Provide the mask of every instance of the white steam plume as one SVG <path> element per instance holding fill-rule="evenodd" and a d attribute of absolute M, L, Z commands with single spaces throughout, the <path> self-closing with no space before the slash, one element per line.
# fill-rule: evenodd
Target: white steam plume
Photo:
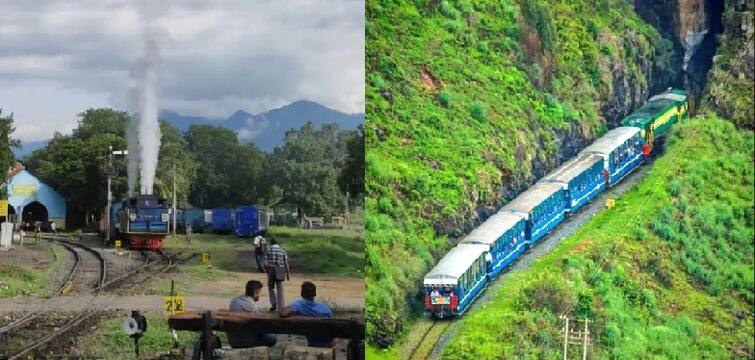
<path fill-rule="evenodd" d="M 144 23 L 144 53 L 139 65 L 132 73 L 134 84 L 130 92 L 131 112 L 136 114 L 131 118 L 127 134 L 129 153 L 128 177 L 129 193 L 135 190 L 138 171 L 141 194 L 152 194 L 160 145 L 160 129 L 158 119 L 158 92 L 159 52 L 155 29 L 148 24 L 149 18 L 146 11 L 142 11 Z"/>
<path fill-rule="evenodd" d="M 160 130 L 158 120 L 158 96 L 157 92 L 159 56 L 157 45 L 153 37 L 151 32 L 147 31 L 145 40 L 144 75 L 142 84 L 140 120 L 138 128 L 139 140 L 140 177 L 141 189 L 141 194 L 152 194 L 155 174 L 156 173 L 158 156 L 160 145 Z"/>

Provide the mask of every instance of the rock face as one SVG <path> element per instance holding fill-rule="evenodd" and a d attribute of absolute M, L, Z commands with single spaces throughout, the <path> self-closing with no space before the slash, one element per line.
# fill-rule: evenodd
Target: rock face
<path fill-rule="evenodd" d="M 635 0 L 635 8 L 638 14 L 646 21 L 652 25 L 667 39 L 671 40 L 674 45 L 673 64 L 681 64 L 679 74 L 668 86 L 685 87 L 690 93 L 693 103 L 693 112 L 695 109 L 694 104 L 698 103 L 706 84 L 707 74 L 712 64 L 712 58 L 717 45 L 716 37 L 723 31 L 721 17 L 724 7 L 722 0 L 668 0 L 664 1 L 650 0 Z"/>
<path fill-rule="evenodd" d="M 719 115 L 732 121 L 739 127 L 755 128 L 755 120 L 753 116 L 753 98 L 755 98 L 755 83 L 753 77 L 755 73 L 755 27 L 753 23 L 754 4 L 749 0 L 726 0 L 723 18 L 723 26 L 724 30 L 719 40 L 720 44 L 713 60 L 713 67 L 708 76 L 707 86 L 703 99 L 702 106 L 704 110 L 712 110 Z"/>

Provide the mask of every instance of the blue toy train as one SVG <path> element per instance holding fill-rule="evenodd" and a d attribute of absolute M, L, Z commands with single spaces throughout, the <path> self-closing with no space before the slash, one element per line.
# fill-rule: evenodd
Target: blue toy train
<path fill-rule="evenodd" d="M 163 239 L 167 236 L 173 223 L 173 216 L 170 205 L 165 199 L 152 195 L 140 195 L 114 203 L 111 209 L 111 234 L 112 240 L 121 240 L 123 247 L 131 249 L 150 250 L 157 250 L 162 248 Z M 176 227 L 179 232 L 184 232 L 187 224 L 191 224 L 193 232 L 202 232 L 209 230 L 216 233 L 227 234 L 233 233 L 240 237 L 252 237 L 266 232 L 269 227 L 269 214 L 266 209 L 254 206 L 240 206 L 234 209 L 218 208 L 210 210 L 198 208 L 193 208 L 176 211 Z M 104 221 L 100 225 L 100 230 L 103 235 L 106 228 Z"/>
<path fill-rule="evenodd" d="M 671 125 L 687 117 L 687 96 L 682 90 L 670 90 L 651 98 L 648 103 L 623 121 L 622 126 L 609 131 L 603 136 L 508 203 L 465 237 L 433 267 L 423 280 L 424 304 L 425 311 L 437 318 L 451 317 L 463 314 L 488 283 L 517 258 L 529 247 L 534 245 L 568 216 L 575 212 L 607 188 L 619 182 L 636 168 L 651 154 L 653 141 L 667 133 Z"/>

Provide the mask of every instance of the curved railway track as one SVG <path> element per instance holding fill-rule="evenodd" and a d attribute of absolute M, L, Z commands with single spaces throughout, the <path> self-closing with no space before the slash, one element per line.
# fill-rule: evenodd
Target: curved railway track
<path fill-rule="evenodd" d="M 22 358 L 56 338 L 75 328 L 83 322 L 102 311 L 102 304 L 107 302 L 108 298 L 115 297 L 135 290 L 142 287 L 157 277 L 197 254 L 181 258 L 169 255 L 160 250 L 157 258 L 151 258 L 148 252 L 140 251 L 143 259 L 139 266 L 112 279 L 107 279 L 107 263 L 104 256 L 98 251 L 83 244 L 73 243 L 59 238 L 51 237 L 46 240 L 58 243 L 74 255 L 74 265 L 65 282 L 53 295 L 22 317 L 0 328 L 0 335 L 20 328 L 50 311 L 51 306 L 68 287 L 75 286 L 75 279 L 79 270 L 85 269 L 85 277 L 91 278 L 92 269 L 91 264 L 85 268 L 82 264 L 82 254 L 86 253 L 92 255 L 100 260 L 99 273 L 96 277 L 96 284 L 85 292 L 93 295 L 86 303 L 83 310 L 76 313 L 61 325 L 56 327 L 27 345 L 24 345 L 22 350 L 9 356 L 9 360 Z M 146 272 L 148 268 L 157 265 L 163 265 L 154 272 Z M 116 288 L 112 294 L 106 294 L 105 289 Z M 77 247 L 82 251 L 76 251 Z"/>

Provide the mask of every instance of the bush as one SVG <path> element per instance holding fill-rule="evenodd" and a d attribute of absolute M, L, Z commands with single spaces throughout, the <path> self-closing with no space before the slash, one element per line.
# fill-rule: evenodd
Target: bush
<path fill-rule="evenodd" d="M 439 100 L 442 106 L 447 108 L 450 107 L 452 99 L 452 95 L 447 91 L 444 90 L 439 93 Z"/>
<path fill-rule="evenodd" d="M 376 75 L 372 75 L 370 79 L 370 82 L 375 88 L 380 89 L 384 88 L 384 82 L 380 75 L 374 74 Z"/>
<path fill-rule="evenodd" d="M 475 120 L 481 121 L 485 121 L 486 119 L 486 111 L 484 107 L 480 102 L 476 101 L 472 103 L 470 114 Z"/>

